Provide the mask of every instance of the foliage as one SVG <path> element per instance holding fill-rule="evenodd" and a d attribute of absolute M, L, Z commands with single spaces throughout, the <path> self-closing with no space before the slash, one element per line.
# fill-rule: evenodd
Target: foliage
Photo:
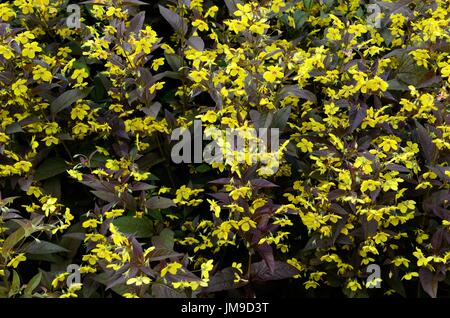
<path fill-rule="evenodd" d="M 446 0 L 376 2 L 381 14 L 374 15 L 371 1 L 337 0 L 298 0 L 226 1 L 198 0 L 160 1 L 150 5 L 134 0 L 92 0 L 81 4 L 81 27 L 66 26 L 68 0 L 17 0 L 0 3 L 0 245 L 0 297 L 210 297 L 220 295 L 248 297 L 264 295 L 306 297 L 342 294 L 348 297 L 389 296 L 449 296 L 450 232 L 450 112 L 450 2 Z M 178 128 L 194 130 L 193 120 L 202 120 L 204 131 L 234 129 L 247 138 L 254 128 L 280 128 L 279 151 L 256 154 L 234 151 L 234 158 L 246 158 L 241 163 L 229 157 L 222 163 L 173 163 L 171 133 Z M 79 264 L 81 282 L 69 284 L 69 264 Z M 367 283 L 369 264 L 381 266 L 381 279 Z M 272 295 L 269 286 L 277 287 Z"/>

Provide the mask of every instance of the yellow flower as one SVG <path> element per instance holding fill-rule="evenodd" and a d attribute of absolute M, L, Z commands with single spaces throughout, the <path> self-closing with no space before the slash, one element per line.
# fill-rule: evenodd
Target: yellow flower
<path fill-rule="evenodd" d="M 318 282 L 311 280 L 309 280 L 304 283 L 304 285 L 306 290 L 312 288 L 314 289 L 320 286 Z"/>
<path fill-rule="evenodd" d="M 400 257 L 397 257 L 393 260 L 392 261 L 393 264 L 398 267 L 402 265 L 404 265 L 407 269 L 409 266 L 410 261 L 404 257 L 398 256 Z"/>
<path fill-rule="evenodd" d="M 251 194 L 250 187 L 245 186 L 243 187 L 237 188 L 230 192 L 230 196 L 234 199 L 232 200 L 237 200 L 240 198 L 250 197 Z"/>
<path fill-rule="evenodd" d="M 306 139 L 304 138 L 303 137 L 299 143 L 297 143 L 297 147 L 299 147 L 301 151 L 306 153 L 307 152 L 312 152 L 314 144 Z"/>
<path fill-rule="evenodd" d="M 210 7 L 207 11 L 204 16 L 205 18 L 210 17 L 215 17 L 215 16 L 219 9 L 218 7 L 214 5 L 215 6 Z"/>
<path fill-rule="evenodd" d="M 132 278 L 131 278 L 127 280 L 127 285 L 131 285 L 133 284 L 137 286 L 146 285 L 150 284 L 151 280 L 149 277 L 145 276 L 140 276 Z"/>
<path fill-rule="evenodd" d="M 202 264 L 201 267 L 201 275 L 202 279 L 208 280 L 209 278 L 209 272 L 214 268 L 213 264 L 213 260 L 208 260 L 207 262 Z"/>
<path fill-rule="evenodd" d="M 427 266 L 429 262 L 433 260 L 433 256 L 425 257 L 420 249 L 416 247 L 416 251 L 412 253 L 417 259 L 417 266 L 421 267 L 423 266 Z"/>
<path fill-rule="evenodd" d="M 341 40 L 342 37 L 340 33 L 339 29 L 332 27 L 327 30 L 327 36 L 326 34 L 327 39 L 335 41 L 337 41 Z"/>
<path fill-rule="evenodd" d="M 45 216 L 47 216 L 47 217 L 51 214 L 55 212 L 57 208 L 56 204 L 57 200 L 56 198 L 51 197 L 49 198 L 48 198 L 42 206 L 42 210 L 45 212 Z"/>
<path fill-rule="evenodd" d="M 82 225 L 83 228 L 95 228 L 98 226 L 96 225 L 102 224 L 102 222 L 98 220 L 94 219 L 90 219 L 88 220 L 83 222 Z"/>
<path fill-rule="evenodd" d="M 366 180 L 362 181 L 360 190 L 364 193 L 365 192 L 368 190 L 371 191 L 375 191 L 381 184 L 381 182 L 380 181 L 370 180 Z"/>
<path fill-rule="evenodd" d="M 361 157 L 357 157 L 354 164 L 355 167 L 358 168 L 362 167 L 363 170 L 365 174 L 370 174 L 373 170 L 371 164 L 373 163 L 368 159 L 366 157 L 360 156 Z"/>
<path fill-rule="evenodd" d="M 414 277 L 419 277 L 419 274 L 416 272 L 408 272 L 410 273 L 406 273 L 401 279 L 402 280 L 410 280 Z"/>
<path fill-rule="evenodd" d="M 238 224 L 242 231 L 245 232 L 249 231 L 252 228 L 256 228 L 257 225 L 255 221 L 254 221 L 248 217 L 244 217 Z"/>
<path fill-rule="evenodd" d="M 204 21 L 199 19 L 197 19 L 192 22 L 192 24 L 193 26 L 198 28 L 201 31 L 205 31 L 209 30 L 208 24 Z"/>
<path fill-rule="evenodd" d="M 28 81 L 24 79 L 20 79 L 13 83 L 12 85 L 12 89 L 15 95 L 18 96 L 22 96 L 27 93 L 28 89 L 29 88 L 25 85 L 27 82 Z"/>
<path fill-rule="evenodd" d="M 82 83 L 85 77 L 86 79 L 89 75 L 85 68 L 81 68 L 79 69 L 75 69 L 71 77 L 73 79 L 77 81 L 77 83 Z"/>
<path fill-rule="evenodd" d="M 201 119 L 201 121 L 206 122 L 213 123 L 217 121 L 218 115 L 215 111 L 209 110 L 203 115 L 199 115 L 195 117 Z"/>
<path fill-rule="evenodd" d="M 158 70 L 160 66 L 164 65 L 164 58 L 160 58 L 153 60 L 152 64 L 152 68 L 155 72 L 156 71 Z"/>
<path fill-rule="evenodd" d="M 35 80 L 39 80 L 41 79 L 46 82 L 50 82 L 52 80 L 53 76 L 48 70 L 40 65 L 36 65 L 33 69 L 33 79 Z"/>
<path fill-rule="evenodd" d="M 355 292 L 360 289 L 362 289 L 361 285 L 356 281 L 358 280 L 351 280 L 347 283 L 346 287 L 352 291 Z"/>
<path fill-rule="evenodd" d="M 199 71 L 193 71 L 189 74 L 192 79 L 197 83 L 199 83 L 203 81 L 203 80 L 207 80 L 207 74 L 206 70 L 203 69 Z"/>
<path fill-rule="evenodd" d="M 1 55 L 7 60 L 8 60 L 14 57 L 14 53 L 10 47 L 3 45 L 0 44 L 0 55 Z"/>
<path fill-rule="evenodd" d="M 135 295 L 137 294 L 131 293 L 124 293 L 122 296 L 126 298 L 139 298 L 139 296 Z"/>
<path fill-rule="evenodd" d="M 165 83 L 163 80 L 162 82 L 158 82 L 152 85 L 149 89 L 149 90 L 152 95 L 155 91 L 160 90 L 162 89 Z"/>
<path fill-rule="evenodd" d="M 21 253 L 8 262 L 7 266 L 10 267 L 17 268 L 19 264 L 27 259 L 24 253 Z"/>
<path fill-rule="evenodd" d="M 67 170 L 67 173 L 73 178 L 79 181 L 82 181 L 83 179 L 83 175 L 82 173 L 72 169 L 71 170 Z"/>
<path fill-rule="evenodd" d="M 52 136 L 48 136 L 42 139 L 42 141 L 44 141 L 46 146 L 49 147 L 53 144 L 57 145 L 59 143 L 59 139 L 56 137 Z"/>
<path fill-rule="evenodd" d="M 15 168 L 22 172 L 28 172 L 32 166 L 32 163 L 27 161 L 19 161 L 14 164 L 14 168 Z"/>
<path fill-rule="evenodd" d="M 207 202 L 210 203 L 210 208 L 211 212 L 214 212 L 214 215 L 218 218 L 219 218 L 221 209 L 220 207 L 215 200 L 207 199 Z"/>
<path fill-rule="evenodd" d="M 168 272 L 173 275 L 176 275 L 178 270 L 182 268 L 183 267 L 182 264 L 175 262 L 174 262 L 167 264 L 161 271 L 161 277 L 164 277 L 167 273 Z"/>
<path fill-rule="evenodd" d="M 258 21 L 251 25 L 249 29 L 250 31 L 260 35 L 264 34 L 265 30 L 269 28 L 270 27 L 269 25 L 259 21 Z"/>
<path fill-rule="evenodd" d="M 118 217 L 122 216 L 125 211 L 122 209 L 113 209 L 113 210 L 105 212 L 105 216 L 107 219 L 111 218 Z"/>
<path fill-rule="evenodd" d="M 277 79 L 281 79 L 284 77 L 284 73 L 282 72 L 282 68 L 278 66 L 269 66 L 266 72 L 264 72 L 263 77 L 266 81 L 272 83 L 276 81 Z"/>
<path fill-rule="evenodd" d="M 33 43 L 28 43 L 24 44 L 24 47 L 22 51 L 22 55 L 29 58 L 35 58 L 35 53 L 37 52 L 41 52 L 42 50 L 38 45 L 38 43 L 36 42 L 31 42 Z"/>

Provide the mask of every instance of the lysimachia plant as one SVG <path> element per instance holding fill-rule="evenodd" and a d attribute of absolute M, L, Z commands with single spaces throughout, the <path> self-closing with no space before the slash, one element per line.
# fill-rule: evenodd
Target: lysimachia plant
<path fill-rule="evenodd" d="M 0 3 L 0 258 L 0 297 L 208 297 L 220 295 L 253 297 L 263 295 L 312 297 L 340 293 L 350 297 L 387 296 L 448 296 L 450 251 L 450 155 L 450 2 L 445 0 L 406 1 L 288 0 L 242 1 L 185 0 L 155 1 L 150 5 L 134 0 L 90 0 L 76 6 L 80 14 L 71 17 L 70 0 L 17 0 Z M 185 154 L 174 134 L 192 135 L 193 156 Z M 205 152 L 195 153 L 198 144 L 203 150 L 214 144 L 220 160 L 207 160 Z M 246 141 L 240 148 L 223 135 L 231 131 Z M 380 276 L 369 280 L 372 266 L 380 268 Z"/>

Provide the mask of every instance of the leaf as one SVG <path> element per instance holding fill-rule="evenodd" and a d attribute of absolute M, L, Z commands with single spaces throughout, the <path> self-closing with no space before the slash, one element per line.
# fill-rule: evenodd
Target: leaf
<path fill-rule="evenodd" d="M 42 186 L 45 191 L 45 193 L 49 194 L 59 200 L 61 199 L 61 182 L 59 177 L 53 177 L 44 181 Z"/>
<path fill-rule="evenodd" d="M 112 202 L 116 203 L 120 201 L 120 199 L 113 193 L 105 191 L 91 191 L 94 195 L 103 200 L 107 202 L 114 203 Z"/>
<path fill-rule="evenodd" d="M 260 261 L 262 262 L 253 263 L 251 266 L 251 281 L 257 281 L 262 282 L 276 280 L 286 279 L 294 276 L 295 275 L 299 274 L 299 271 L 294 267 L 284 262 L 278 261 L 273 262 L 273 269 L 271 269 L 267 266 L 266 262 Z"/>
<path fill-rule="evenodd" d="M 429 269 L 425 268 L 421 268 L 419 275 L 420 275 L 420 280 L 422 287 L 427 294 L 432 298 L 436 298 L 437 296 L 438 284 L 437 276 L 430 271 Z"/>
<path fill-rule="evenodd" d="M 2 249 L 2 254 L 4 258 L 5 258 L 14 247 L 17 243 L 27 236 L 26 233 L 25 228 L 21 227 L 17 229 L 17 230 L 7 237 L 3 244 Z"/>
<path fill-rule="evenodd" d="M 256 250 L 260 255 L 263 259 L 266 266 L 270 272 L 270 273 L 274 273 L 275 267 L 275 263 L 273 251 L 272 247 L 269 244 L 265 243 L 265 244 L 257 246 Z"/>
<path fill-rule="evenodd" d="M 41 181 L 55 176 L 65 172 L 67 168 L 65 161 L 60 157 L 53 157 L 45 160 L 37 169 L 34 178 L 35 181 Z"/>
<path fill-rule="evenodd" d="M 149 261 L 153 262 L 154 261 L 159 261 L 167 259 L 183 257 L 183 254 L 181 253 L 177 253 L 171 250 L 164 248 L 156 248 L 156 249 L 149 253 Z"/>
<path fill-rule="evenodd" d="M 205 173 L 212 170 L 210 166 L 206 164 L 202 164 L 200 165 L 195 168 L 196 172 L 201 173 Z"/>
<path fill-rule="evenodd" d="M 5 132 L 8 134 L 13 134 L 19 132 L 24 132 L 21 125 L 18 123 L 16 122 L 11 124 L 6 127 Z"/>
<path fill-rule="evenodd" d="M 130 234 L 134 234 L 138 238 L 143 238 L 152 237 L 154 229 L 152 223 L 149 219 L 145 218 L 136 218 L 129 216 L 124 216 L 114 220 L 112 223 L 117 227 L 119 231 L 125 233 Z"/>
<path fill-rule="evenodd" d="M 168 228 L 166 228 L 161 231 L 159 235 L 157 236 L 152 237 L 152 243 L 155 247 L 160 248 L 165 248 L 171 250 L 173 250 L 174 244 L 174 232 Z"/>
<path fill-rule="evenodd" d="M 152 185 L 142 182 L 134 182 L 129 188 L 130 190 L 135 191 L 143 191 L 158 188 L 154 185 Z"/>
<path fill-rule="evenodd" d="M 314 103 L 317 103 L 317 98 L 315 94 L 308 90 L 304 89 L 300 89 L 298 85 L 287 85 L 282 88 L 278 94 L 278 100 L 282 101 L 285 97 L 290 96 L 295 96 L 303 99 L 308 100 Z"/>
<path fill-rule="evenodd" d="M 20 278 L 18 274 L 14 269 L 13 272 L 13 278 L 9 293 L 8 294 L 9 297 L 11 297 L 17 294 L 20 290 Z"/>
<path fill-rule="evenodd" d="M 237 11 L 237 4 L 241 4 L 243 3 L 239 0 L 224 0 L 224 1 L 231 16 L 233 16 L 234 12 Z"/>
<path fill-rule="evenodd" d="M 85 98 L 90 92 L 92 88 L 88 88 L 80 89 L 76 88 L 76 89 L 69 90 L 65 92 L 62 94 L 51 103 L 50 107 L 52 114 L 56 114 L 66 108 L 69 107 L 78 100 Z"/>
<path fill-rule="evenodd" d="M 157 196 L 153 196 L 155 197 L 152 197 L 146 201 L 146 207 L 148 207 L 150 209 L 165 209 L 170 207 L 175 206 L 175 205 L 172 200 L 173 199 Z"/>
<path fill-rule="evenodd" d="M 279 186 L 269 181 L 262 179 L 253 179 L 249 182 L 251 182 L 252 186 L 259 188 L 268 188 L 279 187 Z"/>
<path fill-rule="evenodd" d="M 185 35 L 188 29 L 186 24 L 182 18 L 176 13 L 158 4 L 161 15 L 162 15 L 165 19 L 176 31 L 182 35 Z"/>
<path fill-rule="evenodd" d="M 404 91 L 409 91 L 408 85 L 406 84 L 405 84 L 397 79 L 393 79 L 388 81 L 389 89 L 389 90 Z"/>
<path fill-rule="evenodd" d="M 37 255 L 44 254 L 50 254 L 62 252 L 69 252 L 69 250 L 56 244 L 50 242 L 44 241 L 33 241 L 35 242 L 31 242 L 25 250 L 27 254 L 33 254 Z"/>
<path fill-rule="evenodd" d="M 299 10 L 297 10 L 296 12 L 295 10 L 294 16 L 295 28 L 298 30 L 304 25 L 307 20 L 309 16 L 309 14 L 303 11 Z"/>
<path fill-rule="evenodd" d="M 431 212 L 437 216 L 443 219 L 450 220 L 450 211 L 444 207 L 450 199 L 450 191 L 444 189 L 435 192 L 425 198 L 422 205 L 424 211 Z"/>
<path fill-rule="evenodd" d="M 93 79 L 93 83 L 94 85 L 89 95 L 92 100 L 99 103 L 103 101 L 107 96 L 107 91 L 105 88 L 104 80 L 102 80 L 103 75 L 98 75 Z"/>
<path fill-rule="evenodd" d="M 312 6 L 313 2 L 313 0 L 303 0 L 304 5 L 306 9 L 310 10 Z"/>
<path fill-rule="evenodd" d="M 437 154 L 437 149 L 430 136 L 427 130 L 416 120 L 415 120 L 417 128 L 417 132 L 419 143 L 421 146 L 423 155 L 426 160 L 428 164 L 432 164 L 436 158 Z"/>
<path fill-rule="evenodd" d="M 219 271 L 212 276 L 209 282 L 207 287 L 204 288 L 200 291 L 203 293 L 211 293 L 234 289 L 246 285 L 243 282 L 239 283 L 234 283 L 234 270 L 232 267 L 228 267 L 220 271 Z"/>
<path fill-rule="evenodd" d="M 26 287 L 24 290 L 24 296 L 27 297 L 31 297 L 33 290 L 35 290 L 39 285 L 41 281 L 42 277 L 42 272 L 40 272 L 37 274 L 32 278 L 30 280 L 26 286 Z"/>
<path fill-rule="evenodd" d="M 199 51 L 203 51 L 205 46 L 204 42 L 203 41 L 200 37 L 196 36 L 192 36 L 187 40 L 187 44 L 194 48 L 195 50 Z"/>
<path fill-rule="evenodd" d="M 186 298 L 185 294 L 166 285 L 157 283 L 153 283 L 151 289 L 152 287 L 152 295 L 157 298 Z"/>
<path fill-rule="evenodd" d="M 289 119 L 291 111 L 291 107 L 289 106 L 288 106 L 277 111 L 273 116 L 273 118 L 271 127 L 280 129 L 280 131 L 283 131 Z"/>
<path fill-rule="evenodd" d="M 367 112 L 367 104 L 363 103 L 360 108 L 355 107 L 355 108 L 350 111 L 350 122 L 351 124 L 349 129 L 349 133 L 352 133 L 361 124 L 365 117 Z"/>
<path fill-rule="evenodd" d="M 132 17 L 134 18 L 130 21 L 130 25 L 127 30 L 128 33 L 137 33 L 143 28 L 145 17 L 145 11 L 143 11 Z"/>

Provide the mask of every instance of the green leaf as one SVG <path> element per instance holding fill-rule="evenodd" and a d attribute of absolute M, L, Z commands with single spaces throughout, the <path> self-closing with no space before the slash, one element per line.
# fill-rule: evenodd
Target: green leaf
<path fill-rule="evenodd" d="M 173 250 L 174 246 L 174 232 L 168 228 L 166 228 L 161 231 L 159 235 L 157 236 L 152 237 L 152 243 L 155 247 L 160 248 L 165 248 L 171 250 Z"/>
<path fill-rule="evenodd" d="M 20 289 L 20 278 L 17 272 L 14 269 L 13 274 L 13 278 L 9 293 L 8 294 L 9 297 L 11 297 L 19 293 Z"/>
<path fill-rule="evenodd" d="M 52 114 L 56 114 L 66 108 L 69 107 L 78 100 L 85 98 L 90 92 L 92 88 L 88 88 L 80 89 L 76 88 L 65 92 L 62 94 L 51 103 L 50 107 Z"/>
<path fill-rule="evenodd" d="M 389 90 L 400 91 L 409 91 L 408 85 L 404 83 L 403 84 L 400 80 L 394 79 L 388 81 L 389 89 Z"/>
<path fill-rule="evenodd" d="M 17 230 L 7 237 L 3 244 L 2 249 L 2 254 L 5 258 L 7 256 L 9 252 L 13 249 L 16 244 L 24 238 L 26 237 L 26 233 L 25 228 L 21 227 L 17 229 Z"/>
<path fill-rule="evenodd" d="M 173 71 L 177 72 L 180 68 L 182 64 L 183 60 L 182 57 L 176 54 L 164 54 L 167 62 L 172 69 Z"/>
<path fill-rule="evenodd" d="M 154 230 L 152 222 L 146 218 L 136 218 L 129 216 L 124 216 L 114 220 L 112 223 L 117 227 L 119 231 L 129 234 L 134 234 L 136 237 L 141 238 L 151 237 L 154 233 L 153 232 Z"/>
<path fill-rule="evenodd" d="M 304 25 L 307 20 L 309 16 L 309 14 L 303 11 L 299 10 L 297 10 L 294 14 L 295 28 L 298 30 Z"/>
<path fill-rule="evenodd" d="M 328 9 L 332 7 L 334 3 L 334 0 L 325 0 L 323 1 L 326 6 Z"/>
<path fill-rule="evenodd" d="M 304 5 L 306 9 L 310 10 L 312 6 L 313 2 L 313 0 L 303 0 Z"/>
<path fill-rule="evenodd" d="M 102 75 L 98 75 L 93 79 L 94 86 L 89 95 L 92 99 L 94 101 L 98 103 L 102 102 L 103 100 L 107 98 L 107 91 L 104 86 L 104 84 L 100 76 L 104 76 Z"/>
<path fill-rule="evenodd" d="M 37 169 L 34 178 L 35 181 L 39 181 L 47 179 L 55 176 L 65 172 L 67 168 L 65 161 L 60 157 L 52 157 L 54 158 L 49 158 L 42 163 Z"/>
<path fill-rule="evenodd" d="M 205 164 L 202 164 L 198 166 L 194 169 L 199 173 L 205 173 L 211 170 L 211 167 L 209 165 Z"/>

